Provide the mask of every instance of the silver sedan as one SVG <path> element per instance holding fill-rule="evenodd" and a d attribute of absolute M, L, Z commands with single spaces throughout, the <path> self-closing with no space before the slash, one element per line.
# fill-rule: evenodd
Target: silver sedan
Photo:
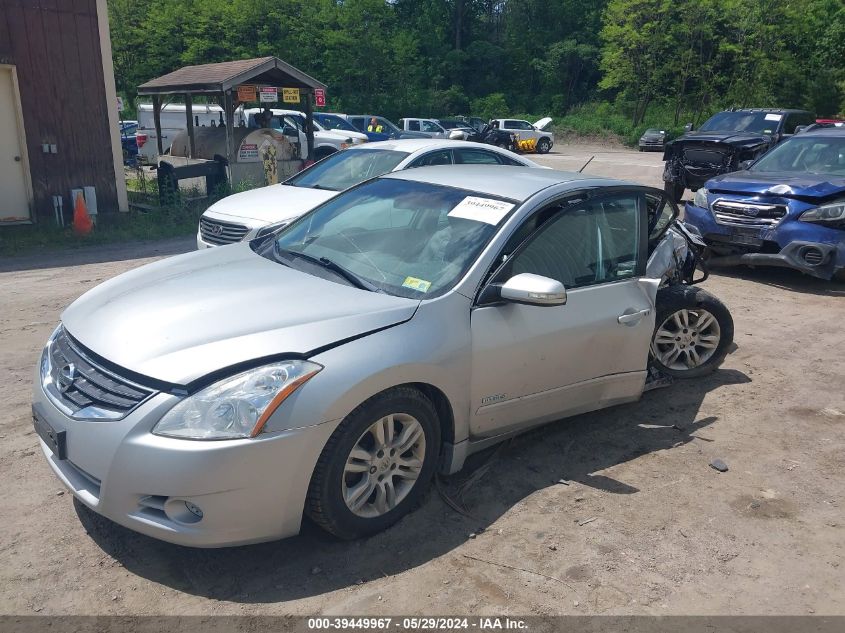
<path fill-rule="evenodd" d="M 272 540 L 297 534 L 304 513 L 339 538 L 352 538 L 384 529 L 414 508 L 436 471 L 455 473 L 470 454 L 540 423 L 639 399 L 650 371 L 695 375 L 713 370 L 723 359 L 732 335 L 730 316 L 716 299 L 679 280 L 689 278 L 682 234 L 671 227 L 678 211 L 660 190 L 577 174 L 517 167 L 454 166 L 421 168 L 383 175 L 339 194 L 275 234 L 246 243 L 192 253 L 152 263 L 101 284 L 67 307 L 36 368 L 32 415 L 45 458 L 57 477 L 88 507 L 122 525 L 157 538 L 189 546 L 212 547 Z M 670 291 L 664 308 L 657 295 Z"/>

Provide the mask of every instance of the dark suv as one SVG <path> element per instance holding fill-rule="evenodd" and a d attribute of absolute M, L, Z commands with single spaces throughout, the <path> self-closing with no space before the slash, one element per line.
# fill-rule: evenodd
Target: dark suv
<path fill-rule="evenodd" d="M 795 133 L 796 127 L 809 125 L 815 122 L 815 116 L 808 111 L 779 109 L 737 109 L 720 112 L 711 117 L 697 131 L 691 131 L 691 123 L 687 127 L 687 133 L 667 144 L 664 153 L 665 167 L 663 177 L 667 194 L 675 201 L 680 201 L 685 189 L 697 190 L 709 179 L 721 174 L 739 170 L 742 163 L 756 159 L 783 139 Z"/>

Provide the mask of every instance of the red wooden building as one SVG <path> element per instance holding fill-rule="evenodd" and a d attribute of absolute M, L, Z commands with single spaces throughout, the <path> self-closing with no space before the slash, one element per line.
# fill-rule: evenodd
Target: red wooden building
<path fill-rule="evenodd" d="M 106 0 L 0 0 L 0 225 L 5 224 L 54 221 L 54 199 L 60 195 L 66 212 L 72 206 L 71 189 L 95 186 L 98 212 L 105 213 L 127 209 Z"/>

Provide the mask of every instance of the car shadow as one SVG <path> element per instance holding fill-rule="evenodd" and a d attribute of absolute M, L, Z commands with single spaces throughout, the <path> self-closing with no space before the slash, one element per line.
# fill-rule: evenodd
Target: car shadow
<path fill-rule="evenodd" d="M 709 270 L 712 275 L 744 280 L 793 292 L 820 296 L 845 297 L 845 283 L 834 281 L 828 281 L 810 276 L 792 269 L 769 267 L 742 267 L 720 267 Z"/>
<path fill-rule="evenodd" d="M 81 265 L 123 261 L 143 258 L 172 256 L 196 250 L 196 236 L 191 236 L 156 240 L 123 242 L 43 252 L 25 255 L 0 257 L 0 273 L 15 272 Z"/>
<path fill-rule="evenodd" d="M 386 531 L 366 539 L 348 542 L 338 541 L 306 522 L 301 535 L 281 541 L 235 548 L 195 549 L 169 544 L 135 533 L 98 515 L 76 500 L 75 507 L 81 523 L 98 546 L 131 573 L 188 594 L 241 603 L 277 603 L 324 593 L 407 571 L 444 555 L 465 542 L 472 534 L 486 529 L 528 495 L 550 486 L 579 483 L 607 494 L 637 495 L 638 487 L 605 475 L 601 471 L 653 452 L 677 449 L 696 439 L 696 432 L 718 422 L 718 418 L 697 416 L 705 394 L 727 385 L 751 382 L 743 372 L 722 369 L 707 377 L 690 381 L 678 381 L 668 387 L 646 393 L 640 401 L 546 425 L 481 454 L 472 456 L 464 470 L 452 477 L 439 479 L 420 508 Z"/>

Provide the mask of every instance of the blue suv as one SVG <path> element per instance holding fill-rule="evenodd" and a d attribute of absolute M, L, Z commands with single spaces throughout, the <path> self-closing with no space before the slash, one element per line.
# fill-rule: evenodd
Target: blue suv
<path fill-rule="evenodd" d="M 787 267 L 820 278 L 845 277 L 845 128 L 811 130 L 794 135 L 739 171 L 711 178 L 695 194 L 693 202 L 686 204 L 685 221 L 699 231 L 711 253 L 708 264 L 712 266 L 748 265 Z"/>

